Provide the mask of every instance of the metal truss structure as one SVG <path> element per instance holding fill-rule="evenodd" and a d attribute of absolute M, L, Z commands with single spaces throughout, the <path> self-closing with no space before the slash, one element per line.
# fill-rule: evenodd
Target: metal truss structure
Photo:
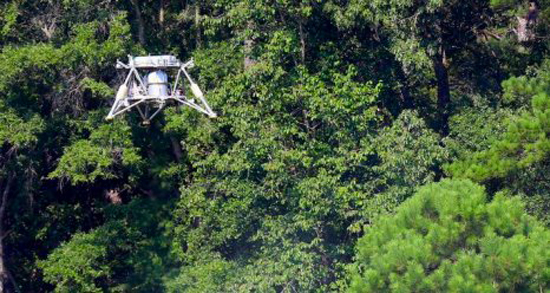
<path fill-rule="evenodd" d="M 118 89 L 115 100 L 109 113 L 105 120 L 111 120 L 116 116 L 135 108 L 143 119 L 143 123 L 147 124 L 169 104 L 182 104 L 187 106 L 207 115 L 212 118 L 216 117 L 216 113 L 212 111 L 205 98 L 203 93 L 197 84 L 192 79 L 187 70 L 194 66 L 193 59 L 185 63 L 181 63 L 175 56 L 168 55 L 154 56 L 135 57 L 129 56 L 128 65 L 117 60 L 116 68 L 128 70 L 128 74 L 124 82 Z M 170 86 L 167 71 L 173 72 L 177 70 L 176 77 Z M 190 98 L 186 95 L 185 80 L 189 83 L 188 89 L 190 89 L 195 99 Z"/>

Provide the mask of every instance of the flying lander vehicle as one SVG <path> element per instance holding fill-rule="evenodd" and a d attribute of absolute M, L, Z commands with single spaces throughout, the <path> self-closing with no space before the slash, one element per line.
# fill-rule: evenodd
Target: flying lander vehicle
<path fill-rule="evenodd" d="M 116 116 L 124 113 L 132 109 L 136 109 L 146 125 L 167 106 L 171 104 L 182 104 L 187 106 L 207 115 L 212 118 L 216 117 L 216 113 L 214 113 L 208 104 L 201 90 L 188 73 L 188 70 L 194 66 L 193 58 L 184 64 L 174 56 L 170 55 L 160 55 L 158 56 L 146 56 L 136 57 L 128 56 L 128 65 L 118 60 L 115 68 L 127 70 L 128 72 L 123 84 L 119 86 L 114 102 L 106 120 L 110 121 Z M 190 89 L 193 97 L 189 97 L 186 93 L 186 89 Z M 173 78 L 171 84 L 169 76 Z M 188 87 L 185 86 L 187 80 Z"/>

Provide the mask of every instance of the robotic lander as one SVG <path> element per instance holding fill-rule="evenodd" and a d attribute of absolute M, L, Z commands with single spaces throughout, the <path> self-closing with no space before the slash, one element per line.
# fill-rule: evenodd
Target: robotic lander
<path fill-rule="evenodd" d="M 207 115 L 212 118 L 216 117 L 216 113 L 212 111 L 207 102 L 202 91 L 190 76 L 187 70 L 194 66 L 193 60 L 183 63 L 174 56 L 170 55 L 163 55 L 159 56 L 153 56 L 135 57 L 129 56 L 128 65 L 117 60 L 116 68 L 129 70 L 128 74 L 124 82 L 118 89 L 114 103 L 106 118 L 109 122 L 116 116 L 135 108 L 143 119 L 143 123 L 147 124 L 169 104 L 183 104 Z M 189 83 L 189 87 L 194 97 L 190 99 L 185 92 L 184 82 L 185 78 Z M 168 72 L 175 73 L 175 78 L 172 85 L 169 84 Z"/>

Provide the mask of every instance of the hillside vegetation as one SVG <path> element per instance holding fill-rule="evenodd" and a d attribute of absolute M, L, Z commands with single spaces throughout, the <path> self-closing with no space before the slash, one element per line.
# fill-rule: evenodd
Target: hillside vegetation
<path fill-rule="evenodd" d="M 550 285 L 550 0 L 439 0 L 421 1 L 399 0 L 142 0 L 11 0 L 0 2 L 0 292 L 548 292 Z M 131 111 L 109 123 L 104 120 L 126 75 L 114 66 L 117 59 L 148 55 L 173 54 L 183 61 L 194 58 L 196 65 L 191 71 L 218 117 L 213 119 L 187 107 L 169 107 L 146 126 L 137 113 Z"/>

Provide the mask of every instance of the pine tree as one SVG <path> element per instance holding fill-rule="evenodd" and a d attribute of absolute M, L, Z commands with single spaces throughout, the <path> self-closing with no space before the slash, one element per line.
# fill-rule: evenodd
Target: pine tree
<path fill-rule="evenodd" d="M 550 275 L 548 269 L 550 261 L 550 254 L 547 248 L 550 243 L 550 231 L 524 212 L 521 201 L 516 197 L 511 198 L 499 193 L 492 201 L 488 201 L 484 188 L 467 180 L 446 180 L 422 187 L 413 197 L 398 208 L 395 215 L 385 216 L 365 230 L 366 235 L 357 243 L 355 261 L 350 270 L 350 292 L 508 292 L 526 291 L 535 292 L 546 290 L 550 284 Z"/>

